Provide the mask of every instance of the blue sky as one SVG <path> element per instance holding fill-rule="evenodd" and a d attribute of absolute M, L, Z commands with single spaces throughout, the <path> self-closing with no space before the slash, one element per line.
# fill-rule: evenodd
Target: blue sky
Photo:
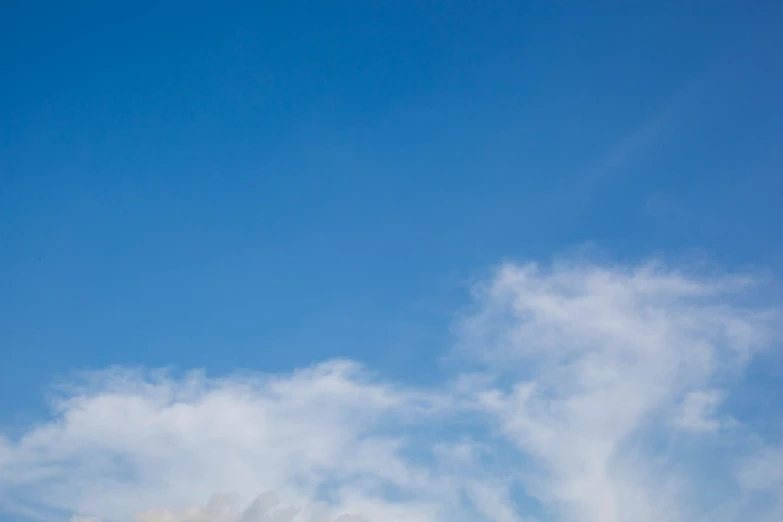
<path fill-rule="evenodd" d="M 697 311 L 688 328 L 675 323 L 654 353 L 691 353 L 679 346 L 710 344 L 718 361 L 728 345 L 762 354 L 690 377 L 686 384 L 665 381 L 672 394 L 640 402 L 639 416 L 604 421 L 619 427 L 609 447 L 643 441 L 647 458 L 667 425 L 640 436 L 642 422 L 675 403 L 685 409 L 670 419 L 741 450 L 725 466 L 726 486 L 748 502 L 735 508 L 751 521 L 774 515 L 774 500 L 741 489 L 783 491 L 783 477 L 750 462 L 783 460 L 780 405 L 768 396 L 783 396 L 775 321 L 780 304 L 783 140 L 783 8 L 776 2 L 649 2 L 626 5 L 508 1 L 356 1 L 234 2 L 226 6 L 203 2 L 4 2 L 0 14 L 0 278 L 0 506 L 13 521 L 24 513 L 67 521 L 73 513 L 113 522 L 148 509 L 200 505 L 223 485 L 198 482 L 199 499 L 144 497 L 146 468 L 128 464 L 136 478 L 91 503 L 92 483 L 120 473 L 112 468 L 88 477 L 62 463 L 61 474 L 28 480 L 19 462 L 47 463 L 23 448 L 41 426 L 67 425 L 68 411 L 110 394 L 119 379 L 129 399 L 146 400 L 144 382 L 176 395 L 192 370 L 204 370 L 203 398 L 248 373 L 262 372 L 307 388 L 331 377 L 348 386 L 387 386 L 402 409 L 430 401 L 501 418 L 499 427 L 482 420 L 459 436 L 486 442 L 503 432 L 511 439 L 495 446 L 520 470 L 540 464 L 561 482 L 538 487 L 571 493 L 544 495 L 526 479 L 479 494 L 434 464 L 425 470 L 475 493 L 471 506 L 487 520 L 570 521 L 580 511 L 585 522 L 629 515 L 678 521 L 685 514 L 641 511 L 644 490 L 620 493 L 607 478 L 606 498 L 639 497 L 638 504 L 584 505 L 553 449 L 536 445 L 503 422 L 526 417 L 490 400 L 466 406 L 459 383 L 478 372 L 504 390 L 509 380 L 550 386 L 549 408 L 572 396 L 545 372 L 563 362 L 553 353 L 588 353 L 599 343 L 602 365 L 615 368 L 608 345 L 636 345 L 636 334 L 607 339 L 577 333 L 616 321 L 633 330 L 649 308 L 668 318 Z M 604 321 L 568 307 L 570 320 L 554 324 L 539 300 L 581 295 L 613 319 Z M 253 482 L 236 480 L 235 494 L 271 488 L 300 503 L 308 494 L 292 488 L 287 470 Z M 666 454 L 683 465 L 696 489 L 710 457 L 681 447 Z M 460 430 L 418 422 L 407 434 L 431 450 Z M 393 499 L 380 508 L 355 491 L 340 502 L 384 522 Z M 74 445 L 85 448 L 62 459 L 82 462 L 106 442 L 96 434 Z M 510 473 L 488 464 L 464 474 L 486 485 Z M 504 513 L 484 514 L 476 497 L 498 507 L 505 486 L 514 506 Z M 50 500 L 76 475 L 85 487 L 69 493 L 79 504 Z M 535 417 L 527 426 L 560 431 L 580 423 L 568 416 L 563 424 Z M 399 507 L 418 521 L 441 520 L 416 503 Z M 735 296 L 736 278 L 756 283 L 750 296 Z M 555 340 L 546 357 L 528 350 L 543 338 Z M 405 484 L 436 504 L 447 494 Z M 139 448 L 123 447 L 123 458 L 146 463 Z M 342 413 L 322 421 L 325 432 L 341 425 Z M 250 386 L 259 398 L 271 393 L 264 380 Z M 150 373 L 161 367 L 174 371 L 162 384 Z M 671 356 L 685 369 L 702 356 Z M 251 432 L 260 420 L 249 416 L 236 425 Z M 365 440 L 366 433 L 350 432 L 334 440 Z M 602 446 L 562 436 L 558 444 Z M 65 393 L 67 406 L 50 407 L 56 393 Z M 354 363 L 368 369 L 374 377 L 356 377 Z M 734 312 L 707 320 L 704 315 L 718 309 Z M 413 400 L 403 390 L 436 395 Z M 721 406 L 724 420 L 704 420 Z M 130 508 L 122 490 L 141 499 Z M 508 346 L 519 346 L 520 358 L 507 356 Z M 503 365 L 526 370 L 508 377 Z M 409 454 L 405 466 L 425 466 Z M 622 316 L 625 304 L 641 315 Z M 468 386 L 476 398 L 491 393 Z M 664 267 L 646 272 L 650 259 Z M 342 481 L 332 467 L 327 481 Z M 706 324 L 735 325 L 712 331 Z M 51 391 L 66 382 L 69 392 Z"/>

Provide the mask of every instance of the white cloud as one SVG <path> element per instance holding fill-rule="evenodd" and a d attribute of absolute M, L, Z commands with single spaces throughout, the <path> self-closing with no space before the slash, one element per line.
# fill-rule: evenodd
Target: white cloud
<path fill-rule="evenodd" d="M 765 522 L 777 522 L 783 519 L 783 444 L 764 444 L 748 458 L 741 462 L 737 473 L 738 479 L 746 494 L 753 497 L 756 502 L 765 507 L 760 510 L 759 519 Z"/>
<path fill-rule="evenodd" d="M 714 414 L 722 399 L 721 394 L 715 390 L 697 390 L 687 393 L 684 397 L 674 420 L 676 425 L 685 430 L 693 432 L 713 432 L 719 429 L 721 425 L 720 420 L 716 419 Z"/>
<path fill-rule="evenodd" d="M 766 447 L 750 458 L 743 462 L 739 476 L 741 482 L 747 489 L 756 490 L 775 490 L 779 489 L 783 490 L 783 445 L 776 447 Z"/>
<path fill-rule="evenodd" d="M 733 293 L 750 282 L 747 278 L 701 280 L 684 276 L 655 264 L 629 268 L 586 266 L 563 264 L 546 270 L 532 265 L 504 265 L 493 280 L 478 291 L 479 310 L 463 322 L 464 348 L 483 361 L 497 374 L 509 374 L 515 379 L 509 388 L 484 391 L 480 403 L 495 416 L 500 428 L 533 463 L 523 474 L 529 491 L 557 511 L 560 520 L 585 522 L 658 521 L 692 520 L 693 515 L 679 499 L 685 486 L 675 470 L 661 470 L 656 458 L 675 458 L 672 447 L 665 454 L 652 449 L 668 414 L 684 401 L 686 417 L 677 419 L 689 429 L 713 427 L 703 415 L 717 408 L 719 396 L 713 387 L 736 378 L 752 354 L 769 341 L 770 314 L 732 305 Z"/>
<path fill-rule="evenodd" d="M 286 375 L 246 375 L 214 379 L 197 372 L 178 377 L 164 373 L 110 369 L 72 384 L 54 405 L 54 417 L 14 440 L 0 440 L 0 502 L 8 509 L 26 508 L 54 520 L 67 520 L 71 514 L 107 522 L 211 522 L 400 521 L 589 522 L 717 520 L 721 503 L 703 501 L 707 490 L 716 491 L 736 508 L 745 498 L 729 472 L 709 484 L 692 448 L 678 436 L 735 437 L 720 457 L 729 462 L 751 446 L 746 435 L 720 430 L 723 400 L 741 380 L 743 368 L 758 350 L 773 345 L 775 312 L 753 309 L 736 295 L 754 282 L 747 277 L 697 278 L 653 264 L 634 267 L 558 264 L 548 268 L 508 263 L 477 289 L 473 311 L 458 322 L 459 353 L 474 362 L 474 371 L 452 376 L 451 383 L 427 392 L 381 381 L 350 361 L 332 361 Z M 744 482 L 771 482 L 770 474 L 746 472 Z"/>
<path fill-rule="evenodd" d="M 402 516 L 409 520 L 433 520 L 440 508 L 437 503 L 451 492 L 450 477 L 437 476 L 434 470 L 418 466 L 403 456 L 404 439 L 392 433 L 427 418 L 436 418 L 441 407 L 438 397 L 372 382 L 357 364 L 336 360 L 285 376 L 262 376 L 211 380 L 196 372 L 182 378 L 114 370 L 91 376 L 89 382 L 71 390 L 71 394 L 56 404 L 57 420 L 32 429 L 10 449 L 11 455 L 0 470 L 0 482 L 11 494 L 32 504 L 99 517 L 103 522 L 131 520 L 141 507 L 166 508 L 143 515 L 142 520 L 211 521 L 238 520 L 240 500 L 230 502 L 220 497 L 207 507 L 173 515 L 219 492 L 231 492 L 247 503 L 259 492 L 272 489 L 314 517 L 319 508 L 329 517 L 360 510 L 380 521 Z M 412 499 L 394 504 L 383 499 L 387 489 Z M 323 496 L 324 506 L 312 503 Z"/>

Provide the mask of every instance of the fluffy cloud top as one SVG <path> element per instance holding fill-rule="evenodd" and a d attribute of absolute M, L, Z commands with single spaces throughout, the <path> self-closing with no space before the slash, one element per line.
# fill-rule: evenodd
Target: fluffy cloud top
<path fill-rule="evenodd" d="M 778 311 L 754 306 L 745 294 L 755 281 L 747 277 L 694 277 L 654 264 L 630 267 L 566 264 L 547 266 L 507 264 L 475 289 L 475 305 L 458 323 L 458 353 L 473 366 L 433 389 L 419 390 L 381 380 L 352 361 L 331 361 L 285 375 L 246 374 L 216 379 L 195 371 L 183 376 L 115 368 L 70 383 L 53 406 L 52 419 L 13 439 L 0 439 L 0 500 L 6 509 L 23 512 L 37 519 L 114 522 L 257 522 L 264 521 L 415 522 L 476 521 L 515 522 L 673 522 L 701 520 L 765 520 L 776 515 L 783 481 L 768 461 L 781 458 L 777 443 L 743 425 L 724 404 L 742 386 L 744 369 L 760 351 L 776 347 Z"/>

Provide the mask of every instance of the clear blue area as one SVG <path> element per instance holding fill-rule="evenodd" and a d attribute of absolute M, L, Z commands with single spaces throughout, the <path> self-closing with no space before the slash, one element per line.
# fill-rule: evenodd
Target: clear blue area
<path fill-rule="evenodd" d="M 129 2 L 5 0 L 0 5 L 0 422 L 11 431 L 40 415 L 51 379 L 75 370 L 118 364 L 207 368 L 213 374 L 240 368 L 280 371 L 339 356 L 359 359 L 395 378 L 425 382 L 437 367 L 437 356 L 449 345 L 452 316 L 466 300 L 467 281 L 503 258 L 545 259 L 591 242 L 616 258 L 706 256 L 728 268 L 783 270 L 783 8 L 783 2 L 609 2 L 439 1 Z"/>

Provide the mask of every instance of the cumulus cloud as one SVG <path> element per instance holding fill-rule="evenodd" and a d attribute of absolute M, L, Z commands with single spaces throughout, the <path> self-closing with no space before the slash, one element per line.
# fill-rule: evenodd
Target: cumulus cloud
<path fill-rule="evenodd" d="M 667 453 L 656 455 L 650 449 L 672 434 L 660 430 L 667 420 L 690 431 L 712 431 L 718 425 L 707 416 L 719 407 L 720 395 L 713 386 L 735 382 L 751 355 L 771 342 L 773 313 L 731 304 L 736 292 L 752 282 L 747 278 L 697 279 L 652 264 L 629 268 L 566 264 L 544 269 L 532 264 L 503 266 L 492 281 L 478 290 L 479 312 L 464 320 L 463 329 L 467 347 L 496 373 L 512 375 L 512 386 L 481 392 L 481 403 L 490 411 L 505 434 L 532 461 L 523 474 L 528 490 L 545 504 L 555 508 L 559 520 L 594 522 L 694 520 L 680 497 L 685 486 L 675 472 L 664 473 L 653 464 L 656 456 L 688 458 L 667 440 Z"/>
<path fill-rule="evenodd" d="M 404 457 L 404 429 L 414 430 L 418 421 L 437 418 L 444 406 L 437 396 L 374 382 L 355 362 L 333 361 L 283 376 L 247 376 L 212 380 L 197 372 L 176 378 L 169 375 L 112 369 L 73 385 L 66 396 L 55 404 L 56 420 L 32 429 L 11 447 L 11 454 L 0 470 L 0 484 L 17 499 L 60 512 L 74 511 L 83 516 L 97 516 L 102 521 L 130 521 L 144 507 L 159 509 L 140 516 L 138 520 L 215 521 L 255 521 L 253 513 L 263 511 L 257 503 L 239 516 L 238 505 L 271 488 L 301 510 L 300 516 L 336 516 L 360 511 L 380 520 L 430 520 L 441 507 L 434 501 L 447 499 L 450 486 L 448 476 L 433 476 L 433 470 Z M 207 507 L 188 509 L 217 492 L 229 492 L 239 498 L 215 497 Z M 387 493 L 412 499 L 394 503 L 386 500 Z"/>
<path fill-rule="evenodd" d="M 744 368 L 759 351 L 773 348 L 778 341 L 776 309 L 755 306 L 745 295 L 755 280 L 746 276 L 696 277 L 654 263 L 635 266 L 557 263 L 547 266 L 507 263 L 474 290 L 474 304 L 457 322 L 457 352 L 470 366 L 427 391 L 384 381 L 352 361 L 330 361 L 285 375 L 249 374 L 214 379 L 198 372 L 181 375 L 114 368 L 71 382 L 53 405 L 53 418 L 12 440 L 0 440 L 0 501 L 8 509 L 23 507 L 41 519 L 113 522 L 361 522 L 443 522 L 447 521 L 542 522 L 667 522 L 719 520 L 728 512 L 752 521 L 771 515 L 747 491 L 779 487 L 780 477 L 752 459 L 764 436 L 743 430 L 722 430 L 728 418 L 737 426 L 723 402 L 742 384 Z M 704 446 L 725 444 L 705 458 Z"/>

